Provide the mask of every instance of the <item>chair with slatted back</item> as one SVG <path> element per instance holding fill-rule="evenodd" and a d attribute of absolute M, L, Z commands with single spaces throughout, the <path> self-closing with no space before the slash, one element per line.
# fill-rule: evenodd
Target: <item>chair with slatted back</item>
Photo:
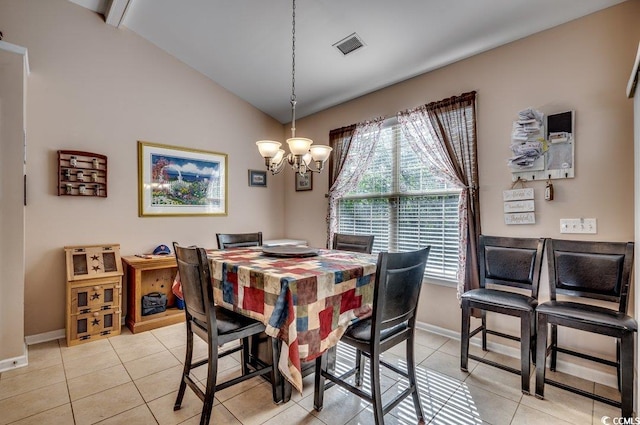
<path fill-rule="evenodd" d="M 504 237 L 481 235 L 479 243 L 480 288 L 465 292 L 461 297 L 462 316 L 461 337 L 461 370 L 468 371 L 468 358 L 517 374 L 521 375 L 521 391 L 529 395 L 530 388 L 531 358 L 535 363 L 535 313 L 545 239 Z M 482 331 L 482 348 L 487 352 L 487 334 L 518 341 L 520 342 L 520 370 L 469 353 L 470 338 Z M 519 337 L 487 328 L 486 311 L 517 317 L 520 321 L 520 333 Z M 481 312 L 481 326 L 470 332 L 470 320 L 473 308 Z M 514 291 L 509 288 L 519 288 Z"/>
<path fill-rule="evenodd" d="M 355 367 L 349 371 L 337 376 L 329 370 L 326 352 L 316 359 L 315 377 L 314 408 L 318 411 L 322 410 L 325 389 L 336 384 L 349 391 L 372 404 L 376 424 L 384 424 L 383 416 L 411 394 L 419 422 L 424 419 L 417 388 L 414 349 L 415 315 L 430 247 L 416 251 L 400 253 L 381 252 L 378 256 L 374 290 L 372 314 L 370 318 L 358 321 L 347 328 L 339 343 L 352 346 L 356 350 Z M 383 406 L 380 384 L 380 366 L 384 366 L 408 380 L 408 387 L 392 400 Z M 406 344 L 406 358 L 407 370 L 403 370 L 381 359 L 381 354 L 402 342 Z M 363 356 L 369 358 L 371 385 L 371 394 L 360 390 L 364 368 Z M 355 387 L 345 380 L 355 374 Z M 332 381 L 325 385 L 325 379 Z"/>
<path fill-rule="evenodd" d="M 637 330 L 637 322 L 627 314 L 629 290 L 635 245 L 631 242 L 608 242 L 576 241 L 549 239 L 547 245 L 547 258 L 549 270 L 550 300 L 539 305 L 537 309 L 538 330 L 536 377 L 536 397 L 543 399 L 545 383 L 621 408 L 622 417 L 631 419 L 633 412 L 634 386 L 634 334 Z M 621 402 L 603 397 L 550 379 L 545 378 L 546 358 L 551 353 L 550 370 L 556 370 L 557 352 L 615 367 L 617 371 Z M 558 344 L 558 327 L 565 327 L 616 338 L 616 361 L 569 349 Z M 547 346 L 549 324 L 551 328 L 551 345 Z M 562 300 L 557 300 L 557 294 L 563 296 Z M 589 300 L 600 300 L 597 305 Z M 613 305 L 606 306 L 606 301 Z"/>
<path fill-rule="evenodd" d="M 262 232 L 257 232 L 253 233 L 244 233 L 232 234 L 216 233 L 216 237 L 219 249 L 233 248 L 238 247 L 242 247 L 261 246 L 263 243 Z"/>
<path fill-rule="evenodd" d="M 374 235 L 356 235 L 335 233 L 333 238 L 332 249 L 366 253 L 370 254 L 372 251 L 374 240 Z"/>
<path fill-rule="evenodd" d="M 215 305 L 209 265 L 205 250 L 197 247 L 183 247 L 174 242 L 174 249 L 184 297 L 187 333 L 187 345 L 183 371 L 174 410 L 180 410 L 187 385 L 203 402 L 200 424 L 204 425 L 209 423 L 216 392 L 257 376 L 270 374 L 274 401 L 282 400 L 280 376 L 276 371 L 277 366 L 267 365 L 256 367 L 249 354 L 249 337 L 260 334 L 265 331 L 265 324 Z M 218 359 L 231 354 L 241 350 L 241 363 L 242 375 L 221 383 L 217 383 Z M 208 347 L 208 356 L 200 361 L 193 362 L 193 350 L 194 334 L 206 342 Z M 192 370 L 207 364 L 207 377 L 204 392 L 199 386 L 197 380 L 192 374 Z M 277 350 L 276 341 L 272 339 L 274 357 L 271 364 L 277 365 Z M 228 349 L 220 351 L 221 346 L 238 340 L 241 345 L 233 345 Z"/>

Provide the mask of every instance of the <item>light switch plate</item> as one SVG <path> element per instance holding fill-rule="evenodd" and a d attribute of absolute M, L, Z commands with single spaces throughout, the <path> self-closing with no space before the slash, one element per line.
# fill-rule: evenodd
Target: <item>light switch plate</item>
<path fill-rule="evenodd" d="M 583 234 L 597 234 L 597 224 L 595 218 L 575 218 L 573 219 L 560 219 L 560 233 Z"/>

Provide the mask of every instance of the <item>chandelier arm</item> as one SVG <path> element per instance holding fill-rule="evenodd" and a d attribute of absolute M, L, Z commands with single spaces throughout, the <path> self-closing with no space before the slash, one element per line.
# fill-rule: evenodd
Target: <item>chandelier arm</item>
<path fill-rule="evenodd" d="M 284 168 L 284 166 L 288 159 L 284 158 L 283 159 L 279 164 L 274 164 L 272 163 L 269 168 L 273 176 L 274 175 L 280 173 Z"/>
<path fill-rule="evenodd" d="M 323 171 L 324 167 L 324 162 L 322 161 L 311 161 L 306 167 L 307 171 L 310 171 L 314 173 L 320 173 Z M 315 169 L 311 167 L 311 165 L 313 162 L 316 168 Z"/>

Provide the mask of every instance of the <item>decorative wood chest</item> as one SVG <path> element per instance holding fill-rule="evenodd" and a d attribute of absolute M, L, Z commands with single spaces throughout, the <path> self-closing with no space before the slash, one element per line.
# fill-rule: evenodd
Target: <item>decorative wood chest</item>
<path fill-rule="evenodd" d="M 106 244 L 102 245 L 78 246 L 65 247 L 67 279 L 66 290 L 66 339 L 69 346 L 117 335 L 121 333 L 122 295 L 122 264 L 120 256 L 120 246 L 116 244 Z"/>

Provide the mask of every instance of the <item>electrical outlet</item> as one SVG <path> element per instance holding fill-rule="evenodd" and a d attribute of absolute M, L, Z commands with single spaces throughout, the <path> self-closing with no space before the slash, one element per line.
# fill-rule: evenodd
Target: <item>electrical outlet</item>
<path fill-rule="evenodd" d="M 597 226 L 595 218 L 578 218 L 576 219 L 560 219 L 560 233 L 583 234 L 597 234 Z"/>

